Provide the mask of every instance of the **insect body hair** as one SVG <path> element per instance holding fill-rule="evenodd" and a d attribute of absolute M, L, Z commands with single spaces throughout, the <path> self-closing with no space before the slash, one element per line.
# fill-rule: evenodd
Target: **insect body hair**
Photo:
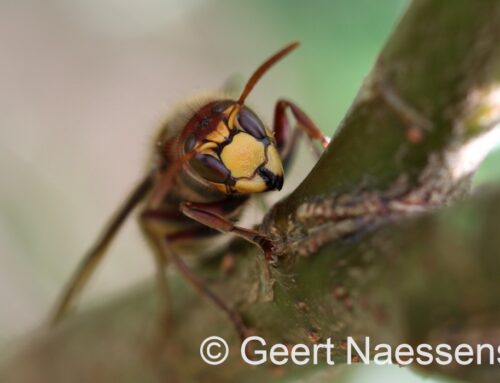
<path fill-rule="evenodd" d="M 235 96 L 219 91 L 214 92 L 204 92 L 177 103 L 162 124 L 158 133 L 155 137 L 155 145 L 161 144 L 179 134 L 188 123 L 196 114 L 201 108 L 209 103 L 219 100 L 228 99 Z"/>

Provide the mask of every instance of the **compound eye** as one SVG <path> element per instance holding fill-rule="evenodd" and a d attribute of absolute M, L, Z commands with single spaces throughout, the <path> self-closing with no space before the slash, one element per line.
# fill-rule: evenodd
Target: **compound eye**
<path fill-rule="evenodd" d="M 256 114 L 249 109 L 245 107 L 243 107 L 240 112 L 238 116 L 238 122 L 242 129 L 254 137 L 258 139 L 262 139 L 266 137 L 266 132 L 263 124 Z"/>
<path fill-rule="evenodd" d="M 190 163 L 194 170 L 198 172 L 198 174 L 207 180 L 211 182 L 220 183 L 226 183 L 230 176 L 230 172 L 223 164 L 220 160 L 210 155 L 202 154 L 197 154 L 190 162 Z"/>

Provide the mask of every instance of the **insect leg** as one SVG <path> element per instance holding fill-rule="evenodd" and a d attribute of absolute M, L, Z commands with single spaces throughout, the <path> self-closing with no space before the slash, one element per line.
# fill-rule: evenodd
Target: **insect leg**
<path fill-rule="evenodd" d="M 233 233 L 243 238 L 248 241 L 258 245 L 264 251 L 264 265 L 261 264 L 262 277 L 266 281 L 265 286 L 272 286 L 272 276 L 270 266 L 276 262 L 276 258 L 273 253 L 273 248 L 272 241 L 266 236 L 256 230 L 243 228 L 235 225 L 227 218 L 220 214 L 220 207 L 216 204 L 207 204 L 187 202 L 183 202 L 180 207 L 182 212 L 189 217 L 206 226 L 224 233 Z M 220 203 L 218 205 L 224 205 Z"/>
<path fill-rule="evenodd" d="M 125 220 L 131 212 L 143 199 L 152 186 L 152 175 L 147 175 L 135 188 L 120 208 L 116 212 L 94 245 L 88 252 L 78 267 L 75 273 L 63 292 L 62 296 L 57 304 L 50 320 L 51 325 L 57 324 L 67 313 L 73 303 L 91 276 L 106 253 L 108 247 Z"/>
<path fill-rule="evenodd" d="M 186 201 L 181 203 L 180 209 L 185 215 L 206 226 L 224 233 L 233 233 L 245 239 L 250 242 L 257 244 L 264 252 L 267 261 L 272 261 L 272 245 L 271 241 L 268 237 L 256 230 L 240 227 L 235 225 L 228 219 L 220 214 L 220 208 L 211 204 L 195 203 Z"/>
<path fill-rule="evenodd" d="M 158 290 L 161 312 L 161 317 L 164 319 L 167 326 L 170 318 L 170 303 L 171 301 L 168 284 L 165 272 L 167 264 L 167 259 L 165 256 L 162 244 L 162 236 L 155 231 L 153 225 L 155 221 L 164 221 L 165 217 L 161 213 L 163 212 L 144 210 L 139 217 L 139 225 L 143 234 L 147 240 L 153 253 L 155 265 L 156 277 L 156 282 Z"/>
<path fill-rule="evenodd" d="M 285 160 L 290 157 L 296 144 L 298 136 L 301 131 L 305 132 L 311 141 L 316 140 L 320 142 L 323 148 L 327 147 L 330 141 L 329 137 L 325 136 L 315 124 L 297 105 L 290 101 L 281 99 L 276 103 L 274 115 L 274 133 L 281 156 Z M 286 113 L 289 108 L 297 122 L 300 129 L 295 129 L 292 133 L 290 126 L 289 120 Z M 312 147 L 318 157 L 322 154 L 321 153 L 314 144 Z"/>
<path fill-rule="evenodd" d="M 187 280 L 191 285 L 208 298 L 218 307 L 225 312 L 233 324 L 241 340 L 243 341 L 248 333 L 247 329 L 238 313 L 230 308 L 223 300 L 210 289 L 207 285 L 178 255 L 172 248 L 167 237 L 162 243 L 165 252 L 169 258 L 179 271 Z"/>

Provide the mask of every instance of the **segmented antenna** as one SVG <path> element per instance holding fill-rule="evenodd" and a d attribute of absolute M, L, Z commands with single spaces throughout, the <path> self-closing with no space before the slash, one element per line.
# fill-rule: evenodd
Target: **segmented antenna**
<path fill-rule="evenodd" d="M 276 53 L 262 64 L 257 69 L 252 75 L 246 84 L 244 89 L 237 102 L 237 104 L 241 106 L 244 102 L 246 98 L 260 79 L 273 65 L 299 46 L 301 44 L 297 41 L 295 41 L 286 46 Z"/>

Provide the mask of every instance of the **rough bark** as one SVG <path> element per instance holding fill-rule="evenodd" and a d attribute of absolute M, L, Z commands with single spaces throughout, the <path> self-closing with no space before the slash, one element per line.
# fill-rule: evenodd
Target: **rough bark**
<path fill-rule="evenodd" d="M 330 337 L 339 344 L 348 336 L 359 338 L 370 336 L 372 340 L 398 343 L 485 342 L 500 344 L 500 281 L 497 277 L 500 264 L 496 226 L 500 218 L 500 190 L 463 202 L 472 173 L 499 137 L 500 101 L 500 44 L 500 3 L 495 0 L 449 2 L 424 0 L 414 1 L 387 43 L 326 153 L 300 186 L 290 196 L 273 207 L 265 218 L 261 229 L 273 237 L 276 262 L 268 276 L 261 252 L 244 244 L 231 251 L 239 253 L 235 270 L 227 275 L 220 270 L 217 257 L 196 267 L 213 289 L 239 309 L 246 323 L 269 343 L 310 343 Z M 275 368 L 246 366 L 238 355 L 239 341 L 225 316 L 183 284 L 178 282 L 171 329 L 167 334 L 158 323 L 154 294 L 150 288 L 133 290 L 119 300 L 75 317 L 54 331 L 41 330 L 0 369 L 0 381 L 44 382 L 67 381 L 160 381 L 253 382 L 279 376 L 305 376 L 321 366 Z M 209 335 L 220 335 L 229 341 L 232 352 L 222 367 L 207 366 L 199 356 L 199 344 Z M 440 367 L 432 365 L 427 369 L 476 381 L 498 381 L 499 367 Z M 338 364 L 345 359 L 344 350 L 336 346 L 334 354 Z"/>

